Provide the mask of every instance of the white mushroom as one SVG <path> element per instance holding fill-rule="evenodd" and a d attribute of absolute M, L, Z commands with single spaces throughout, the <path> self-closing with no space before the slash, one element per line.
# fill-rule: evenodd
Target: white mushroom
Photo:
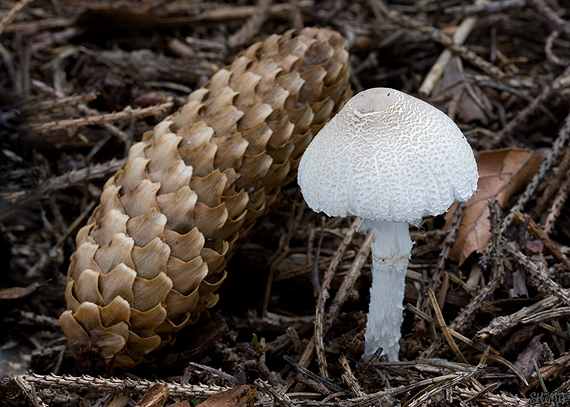
<path fill-rule="evenodd" d="M 467 201 L 477 189 L 478 174 L 473 152 L 463 134 L 449 117 L 436 108 L 420 100 L 393 89 L 375 88 L 357 94 L 345 106 L 315 137 L 304 153 L 299 166 L 298 181 L 307 204 L 316 212 L 323 212 L 330 216 L 358 215 L 376 237 L 372 246 L 373 268 L 373 281 L 370 293 L 370 305 L 366 330 L 364 360 L 368 359 L 381 347 L 390 360 L 398 360 L 399 344 L 406 271 L 413 243 L 409 234 L 409 223 L 418 226 L 424 216 L 437 215 L 447 211 L 454 200 Z"/>

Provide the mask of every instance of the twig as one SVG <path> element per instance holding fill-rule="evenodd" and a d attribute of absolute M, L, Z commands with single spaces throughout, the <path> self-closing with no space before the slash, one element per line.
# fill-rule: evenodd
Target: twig
<path fill-rule="evenodd" d="M 443 73 L 449 62 L 452 56 L 452 52 L 448 49 L 445 49 L 441 54 L 426 76 L 422 84 L 419 89 L 419 93 L 424 97 L 428 97 L 436 83 Z M 462 45 L 465 41 L 477 22 L 479 20 L 475 17 L 466 17 L 459 26 L 453 37 L 453 42 L 458 45 Z"/>
<path fill-rule="evenodd" d="M 424 390 L 413 397 L 412 400 L 407 403 L 408 407 L 414 407 L 419 406 L 428 401 L 427 400 L 446 389 L 448 389 L 470 381 L 480 374 L 486 367 L 486 359 L 488 355 L 488 351 L 484 353 L 482 358 L 478 365 L 472 369 L 468 374 L 458 374 L 454 377 L 442 383 L 438 383 L 437 385 L 433 385 Z"/>
<path fill-rule="evenodd" d="M 323 341 L 324 333 L 324 311 L 325 303 L 329 295 L 328 290 L 336 269 L 353 237 L 356 230 L 360 222 L 360 218 L 356 218 L 353 222 L 346 233 L 344 238 L 333 256 L 325 274 L 318 295 L 315 316 L 315 328 L 314 333 L 315 345 L 315 349 L 319 366 L 319 371 L 324 378 L 328 377 L 326 358 L 324 351 L 324 345 Z"/>
<path fill-rule="evenodd" d="M 316 382 L 326 387 L 329 391 L 340 392 L 344 391 L 344 389 L 336 385 L 330 381 L 312 372 L 305 367 L 301 366 L 300 364 L 295 362 L 289 356 L 284 356 L 285 360 L 294 366 L 297 371 L 311 380 Z"/>
<path fill-rule="evenodd" d="M 556 220 L 560 214 L 570 192 L 570 170 L 566 172 L 566 178 L 563 183 L 559 187 L 558 191 L 550 208 L 546 219 L 544 225 L 543 229 L 545 234 L 549 235 L 554 227 Z"/>
<path fill-rule="evenodd" d="M 494 394 L 487 394 L 483 396 L 480 395 L 481 392 L 476 390 L 464 388 L 457 388 L 455 391 L 462 397 L 466 398 L 470 398 L 476 396 L 480 397 L 477 401 L 480 403 L 485 403 L 488 405 L 516 407 L 532 407 L 537 405 L 535 404 L 531 404 L 528 399 L 522 399 L 518 397 L 514 396 L 510 396 L 502 392 L 498 395 Z"/>
<path fill-rule="evenodd" d="M 467 15 L 482 13 L 490 14 L 501 11 L 507 9 L 524 6 L 526 4 L 526 0 L 499 0 L 495 1 L 486 3 L 481 2 L 481 3 L 472 4 L 465 6 L 460 6 L 446 7 L 444 11 L 445 14 L 451 14 L 456 15 L 460 13 Z"/>
<path fill-rule="evenodd" d="M 190 25 L 198 23 L 220 23 L 230 21 L 241 20 L 250 18 L 257 11 L 257 5 L 253 5 L 251 6 L 243 6 L 239 7 L 229 6 L 220 6 L 199 14 L 185 18 L 184 21 L 185 25 Z M 290 2 L 287 3 L 275 4 L 268 8 L 268 18 L 273 18 L 278 17 L 286 19 L 290 13 L 291 9 Z M 300 10 L 311 8 L 314 2 L 313 0 L 300 0 L 299 3 Z"/>
<path fill-rule="evenodd" d="M 561 128 L 555 141 L 554 141 L 550 155 L 542 163 L 538 173 L 534 176 L 532 181 L 527 186 L 526 190 L 510 211 L 521 211 L 535 191 L 538 185 L 557 158 L 561 149 L 567 142 L 570 134 L 570 114 L 566 117 L 564 125 Z M 513 215 L 509 214 L 504 219 L 501 226 L 501 233 L 503 233 L 513 220 Z M 570 70 L 567 71 L 570 75 Z"/>
<path fill-rule="evenodd" d="M 325 216 L 321 216 L 321 226 L 315 256 L 311 265 L 311 281 L 313 285 L 313 295 L 318 298 L 320 285 L 319 280 L 319 259 L 323 241 L 324 235 L 324 228 L 326 219 Z"/>
<path fill-rule="evenodd" d="M 409 303 L 405 305 L 405 309 L 413 313 L 441 330 L 441 327 L 438 321 L 430 316 L 424 312 L 418 309 L 413 305 Z M 448 327 L 447 329 L 451 336 L 456 339 L 464 343 L 469 346 L 482 352 L 485 350 L 484 346 L 474 342 L 463 335 Z M 500 353 L 492 348 L 493 353 L 499 354 Z"/>
<path fill-rule="evenodd" d="M 59 328 L 59 323 L 57 318 L 55 318 L 43 315 L 36 314 L 32 312 L 20 310 L 19 313 L 22 318 L 34 324 L 41 324 L 46 325 L 52 328 Z M 23 321 L 18 322 L 23 324 Z"/>
<path fill-rule="evenodd" d="M 519 251 L 513 243 L 507 243 L 505 246 L 505 250 L 527 271 L 533 275 L 536 279 L 540 281 L 542 288 L 549 292 L 567 305 L 570 305 L 570 296 L 567 289 L 565 289 L 551 279 L 544 268 L 544 266 L 538 266 L 527 258 L 523 253 Z"/>
<path fill-rule="evenodd" d="M 40 398 L 37 393 L 34 384 L 29 382 L 23 375 L 16 375 L 14 379 L 16 383 L 20 388 L 26 395 L 30 400 L 35 407 L 48 407 Z"/>
<path fill-rule="evenodd" d="M 259 389 L 259 391 L 267 395 L 272 398 L 275 404 L 280 406 L 291 407 L 296 406 L 291 401 L 287 395 L 283 395 L 278 392 L 271 386 L 267 383 L 258 378 L 254 381 L 255 386 Z"/>
<path fill-rule="evenodd" d="M 73 107 L 77 108 L 79 104 L 91 102 L 97 97 L 98 93 L 94 91 L 88 93 L 68 96 L 53 100 L 42 101 L 37 103 L 30 103 L 18 108 L 19 111 L 23 114 L 33 113 L 36 114 L 43 111 L 49 110 L 64 109 L 68 107 Z"/>
<path fill-rule="evenodd" d="M 8 25 L 13 21 L 17 14 L 29 4 L 34 0 L 21 0 L 14 5 L 6 15 L 0 22 L 0 37 Z"/>
<path fill-rule="evenodd" d="M 522 309 L 512 314 L 504 316 L 499 316 L 495 318 L 485 327 L 477 332 L 477 337 L 484 340 L 492 336 L 500 338 L 517 325 L 526 317 L 535 313 L 539 310 L 552 308 L 560 302 L 555 296 L 550 296 L 530 306 L 522 308 Z"/>
<path fill-rule="evenodd" d="M 545 43 L 545 53 L 548 61 L 556 65 L 562 66 L 564 67 L 568 65 L 567 61 L 556 56 L 552 50 L 554 42 L 558 37 L 560 33 L 558 30 L 554 30 L 548 37 Z"/>
<path fill-rule="evenodd" d="M 472 51 L 461 45 L 455 44 L 451 38 L 440 30 L 432 26 L 428 26 L 417 20 L 408 16 L 402 14 L 394 10 L 390 10 L 387 16 L 393 21 L 401 26 L 417 30 L 430 35 L 434 40 L 442 44 L 452 52 L 480 69 L 488 75 L 493 78 L 500 81 L 508 79 L 506 75 L 502 70 L 491 64 Z M 382 0 L 371 0 L 375 13 L 382 8 L 378 5 Z"/>
<path fill-rule="evenodd" d="M 292 206 L 291 213 L 287 227 L 287 232 L 281 240 L 278 248 L 266 262 L 266 266 L 269 266 L 269 271 L 266 283 L 261 313 L 264 317 L 268 312 L 269 302 L 273 283 L 275 276 L 275 268 L 288 254 L 290 249 L 289 244 L 295 233 L 303 215 L 306 207 L 306 204 L 304 200 L 300 199 L 300 192 L 298 191 Z"/>
<path fill-rule="evenodd" d="M 105 122 L 101 124 L 103 128 L 120 139 L 123 143 L 127 144 L 129 139 L 128 135 L 110 122 Z M 61 92 L 57 91 L 44 83 L 36 79 L 32 79 L 32 85 L 39 89 L 52 95 L 60 99 L 64 99 L 65 95 Z M 90 108 L 82 102 L 77 105 L 77 109 L 85 115 L 96 116 L 100 115 L 99 111 Z"/>
<path fill-rule="evenodd" d="M 201 369 L 213 375 L 215 375 L 224 379 L 228 381 L 227 382 L 230 387 L 234 387 L 238 385 L 238 381 L 237 378 L 218 369 L 212 368 L 212 367 L 193 362 L 188 362 L 189 365 L 199 369 Z"/>
<path fill-rule="evenodd" d="M 557 30 L 564 32 L 567 37 L 570 37 L 570 26 L 569 22 L 565 20 L 560 17 L 542 0 L 529 0 L 537 9 L 537 10 L 547 18 Z"/>
<path fill-rule="evenodd" d="M 55 259 L 60 248 L 70 235 L 74 232 L 87 216 L 91 214 L 91 212 L 95 206 L 96 201 L 92 200 L 82 212 L 66 230 L 51 249 L 46 253 L 42 253 L 39 260 L 34 265 L 28 269 L 24 275 L 25 279 L 40 278 L 41 276 L 41 271 Z"/>
<path fill-rule="evenodd" d="M 356 396 L 361 397 L 366 396 L 366 393 L 364 393 L 356 378 L 354 376 L 351 369 L 347 359 L 342 353 L 339 358 L 339 362 L 343 372 L 341 377 L 342 379 Z"/>
<path fill-rule="evenodd" d="M 465 204 L 460 202 L 455 210 L 451 224 L 448 230 L 441 249 L 435 271 L 429 283 L 429 288 L 435 292 L 440 284 L 440 279 L 445 267 L 445 263 L 448 257 L 451 248 L 455 242 L 456 236 L 463 217 Z M 423 304 L 423 310 L 429 314 L 431 307 L 431 302 L 426 299 Z M 438 302 L 441 310 L 443 307 L 445 298 L 443 295 Z"/>
<path fill-rule="evenodd" d="M 460 333 L 466 329 L 466 327 L 470 325 L 475 315 L 485 300 L 492 295 L 499 285 L 499 279 L 493 279 L 483 288 L 479 292 L 469 303 L 465 308 L 452 322 L 449 326 L 453 330 Z M 429 348 L 420 355 L 421 358 L 429 358 L 438 353 L 444 340 L 440 338 L 431 344 Z"/>
<path fill-rule="evenodd" d="M 389 389 L 351 400 L 350 407 L 366 407 L 374 405 L 377 405 L 378 401 L 386 398 L 393 397 L 423 388 L 423 387 L 433 385 L 443 385 L 443 384 L 459 377 L 465 377 L 465 375 L 461 373 L 456 373 L 427 379 L 405 386 Z"/>
<path fill-rule="evenodd" d="M 299 5 L 299 0 L 291 0 L 290 3 L 291 7 L 290 18 L 292 26 L 297 30 L 303 29 L 304 25 L 302 14 Z"/>
<path fill-rule="evenodd" d="M 511 212 L 503 219 L 501 226 L 501 233 L 504 233 L 507 228 L 511 223 L 514 217 L 513 211 L 521 211 L 534 193 L 540 182 L 557 158 L 561 149 L 566 143 L 570 134 L 570 113 L 566 118 L 564 124 L 560 129 L 557 137 L 553 144 L 551 152 L 547 159 L 543 161 L 537 174 L 535 174 L 532 180 L 527 186 L 524 193 L 519 198 L 516 204 L 511 208 Z M 486 247 L 483 255 L 481 256 L 480 263 L 484 265 L 488 263 L 491 255 L 491 241 Z M 570 75 L 570 68 L 567 70 Z"/>
<path fill-rule="evenodd" d="M 42 123 L 33 123 L 22 125 L 20 128 L 44 132 L 95 125 L 101 125 L 108 122 L 138 119 L 150 116 L 156 116 L 161 117 L 175 104 L 171 101 L 166 102 L 158 105 L 134 109 L 129 105 L 121 111 L 87 117 L 78 118 L 74 119 L 58 120 Z"/>
<path fill-rule="evenodd" d="M 530 103 L 535 99 L 526 93 L 512 86 L 499 82 L 487 80 L 478 80 L 477 83 L 481 87 L 491 87 L 499 90 L 508 92 L 521 98 L 525 100 Z M 540 103 L 537 107 L 551 120 L 555 123 L 557 122 L 557 118 L 544 104 Z"/>
<path fill-rule="evenodd" d="M 501 211 L 496 200 L 489 205 L 491 217 L 491 237 L 489 245 L 491 248 L 490 253 L 493 253 L 494 264 L 493 267 L 493 277 L 486 286 L 482 288 L 463 310 L 452 322 L 449 326 L 451 333 L 456 332 L 459 334 L 467 329 L 471 324 L 476 314 L 485 300 L 492 295 L 499 285 L 503 275 L 503 250 L 501 242 L 501 238 L 500 221 Z M 440 337 L 433 342 L 427 350 L 422 353 L 421 358 L 429 358 L 441 352 L 441 347 L 444 340 Z"/>
<path fill-rule="evenodd" d="M 355 284 L 357 279 L 360 277 L 362 268 L 369 255 L 371 243 L 373 238 L 373 234 L 369 232 L 363 242 L 355 258 L 342 283 L 329 308 L 325 325 L 328 329 L 332 324 L 338 315 L 342 306 L 348 297 Z"/>
<path fill-rule="evenodd" d="M 431 289 L 428 289 L 428 294 L 431 301 L 432 302 L 432 306 L 436 315 L 439 326 L 447 341 L 450 347 L 459 360 L 464 363 L 468 363 L 468 362 L 459 349 L 457 345 L 450 334 L 438 304 L 436 297 L 434 293 Z"/>
<path fill-rule="evenodd" d="M 95 377 L 84 375 L 80 377 L 76 377 L 68 375 L 59 376 L 52 374 L 46 376 L 33 373 L 29 374 L 16 375 L 15 378 L 19 378 L 35 385 L 41 388 L 62 389 L 69 391 L 101 391 L 119 394 L 126 391 L 139 394 L 147 392 L 150 387 L 157 383 L 164 383 L 168 389 L 171 397 L 186 397 L 204 399 L 212 395 L 229 389 L 229 388 L 213 385 L 184 385 L 173 382 L 151 381 L 143 379 L 134 380 L 129 378 L 124 379 Z"/>
<path fill-rule="evenodd" d="M 374 236 L 369 232 L 361 246 L 359 251 L 356 256 L 329 308 L 327 318 L 323 325 L 323 337 L 327 333 L 332 323 L 337 317 L 341 307 L 346 300 L 357 279 L 359 278 L 364 263 L 369 256 L 371 243 Z M 312 359 L 315 351 L 315 336 L 313 335 L 300 358 L 298 364 L 303 367 L 307 367 Z M 292 382 L 289 382 L 281 391 L 281 393 L 286 392 Z"/>
<path fill-rule="evenodd" d="M 232 48 L 246 44 L 261 28 L 267 16 L 268 11 L 273 0 L 258 0 L 255 7 L 254 11 L 251 16 L 241 28 L 229 38 L 228 45 Z"/>
<path fill-rule="evenodd" d="M 543 214 L 547 207 L 551 203 L 553 198 L 558 192 L 567 172 L 570 170 L 570 148 L 565 148 L 564 154 L 560 160 L 555 172 L 549 181 L 541 196 L 537 200 L 534 210 L 535 215 Z"/>
<path fill-rule="evenodd" d="M 525 218 L 521 213 L 517 211 L 512 211 L 515 220 L 521 225 L 527 225 L 527 229 L 531 236 L 541 241 L 548 252 L 553 255 L 557 262 L 562 261 L 563 255 L 559 249 L 555 247 L 548 234 L 544 231 L 536 224 L 532 218 Z"/>
<path fill-rule="evenodd" d="M 34 201 L 47 198 L 52 194 L 57 191 L 77 185 L 81 183 L 87 182 L 106 177 L 117 171 L 126 160 L 121 160 L 113 159 L 108 162 L 87 167 L 80 170 L 74 170 L 60 176 L 50 178 L 44 182 L 37 188 L 29 192 L 29 194 L 11 204 L 10 208 L 0 213 L 0 221 L 3 221 L 11 216 L 23 207 Z"/>
<path fill-rule="evenodd" d="M 539 311 L 522 319 L 520 323 L 527 324 L 535 324 L 547 321 L 554 319 L 567 318 L 570 314 L 570 307 L 561 307 L 549 310 Z"/>
<path fill-rule="evenodd" d="M 544 86 L 544 87 L 537 97 L 533 99 L 533 101 L 522 110 L 500 131 L 496 134 L 495 138 L 491 139 L 484 147 L 487 149 L 492 149 L 501 143 L 505 137 L 506 137 L 510 134 L 522 124 L 527 121 L 530 116 L 546 101 L 552 97 L 552 96 L 558 89 L 570 76 L 570 67 L 569 67 L 549 85 Z"/>
<path fill-rule="evenodd" d="M 561 373 L 567 371 L 567 367 L 570 362 L 570 352 L 560 356 L 558 359 L 557 359 L 540 368 L 540 377 L 544 380 L 546 380 L 556 376 Z M 521 390 L 524 393 L 530 389 L 538 385 L 539 380 L 535 371 L 531 376 L 533 378 L 527 387 Z"/>

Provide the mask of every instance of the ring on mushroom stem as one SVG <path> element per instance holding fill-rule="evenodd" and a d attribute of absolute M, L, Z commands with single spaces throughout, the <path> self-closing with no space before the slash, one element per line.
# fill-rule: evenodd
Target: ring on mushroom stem
<path fill-rule="evenodd" d="M 373 277 L 363 359 L 367 360 L 381 347 L 390 360 L 398 360 L 406 271 L 413 243 L 410 238 L 408 224 L 419 225 L 422 217 L 437 215 L 446 212 L 454 201 L 467 201 L 477 189 L 478 175 L 473 151 L 461 131 L 447 115 L 425 102 L 396 90 L 384 88 L 375 88 L 358 93 L 344 107 L 316 136 L 306 150 L 301 160 L 298 173 L 298 181 L 307 204 L 316 212 L 323 212 L 330 216 L 358 215 L 376 237 L 372 247 Z"/>

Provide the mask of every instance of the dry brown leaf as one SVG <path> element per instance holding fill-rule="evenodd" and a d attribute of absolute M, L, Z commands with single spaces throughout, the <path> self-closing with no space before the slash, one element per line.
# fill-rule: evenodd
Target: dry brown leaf
<path fill-rule="evenodd" d="M 450 252 L 449 257 L 461 265 L 470 254 L 476 251 L 481 254 L 489 241 L 491 235 L 490 228 L 488 198 L 496 199 L 503 209 L 510 197 L 521 191 L 538 171 L 542 158 L 531 149 L 507 148 L 498 150 L 480 152 L 477 161 L 479 176 L 478 189 L 475 195 L 467 202 L 456 240 Z M 454 205 L 446 215 L 446 227 L 452 221 Z"/>
<path fill-rule="evenodd" d="M 35 282 L 26 287 L 15 287 L 0 289 L 0 300 L 10 300 L 22 298 L 27 296 L 31 294 L 36 291 L 39 287 L 46 283 L 39 283 Z"/>
<path fill-rule="evenodd" d="M 169 390 L 165 384 L 161 383 L 157 383 L 153 385 L 136 405 L 135 407 L 162 407 L 166 402 L 169 396 Z"/>
<path fill-rule="evenodd" d="M 199 405 L 206 407 L 253 407 L 254 399 L 258 392 L 247 385 L 241 385 L 229 390 L 220 392 L 211 396 Z"/>

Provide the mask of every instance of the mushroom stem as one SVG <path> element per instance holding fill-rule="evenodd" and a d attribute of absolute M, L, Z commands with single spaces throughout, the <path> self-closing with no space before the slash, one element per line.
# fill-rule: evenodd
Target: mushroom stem
<path fill-rule="evenodd" d="M 365 350 L 362 359 L 366 361 L 381 347 L 391 361 L 398 361 L 400 330 L 403 319 L 402 315 L 405 286 L 405 277 L 413 243 L 410 238 L 408 222 L 377 221 L 365 220 L 366 224 L 375 236 L 375 240 L 372 246 L 373 267 L 372 272 L 373 279 L 370 294 L 370 303 L 365 338 Z"/>

